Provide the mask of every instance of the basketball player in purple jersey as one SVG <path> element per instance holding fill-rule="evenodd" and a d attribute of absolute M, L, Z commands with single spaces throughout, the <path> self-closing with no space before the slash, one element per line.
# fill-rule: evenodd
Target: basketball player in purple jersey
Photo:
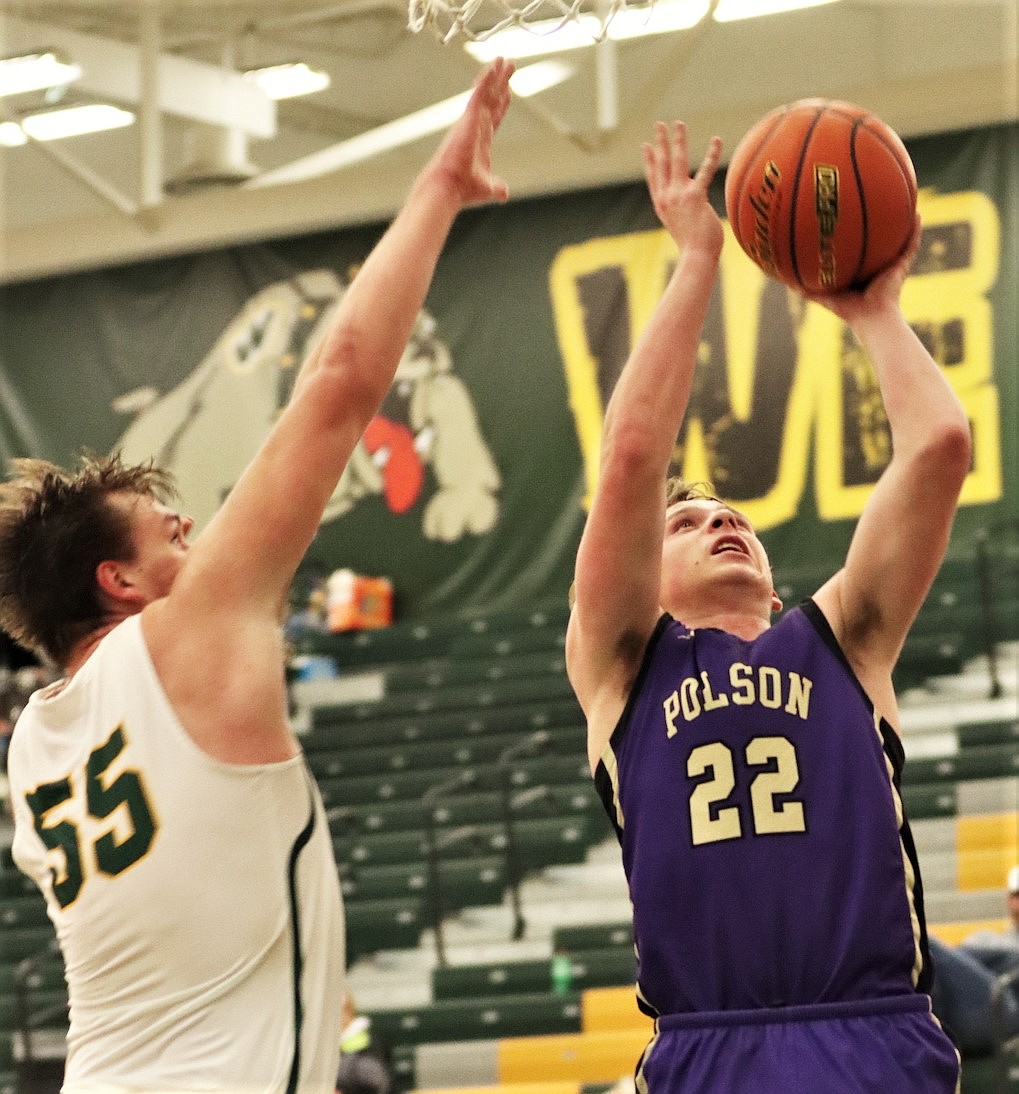
<path fill-rule="evenodd" d="M 916 855 L 897 789 L 903 758 L 891 676 L 898 654 L 943 557 L 971 451 L 967 418 L 941 372 L 904 320 L 897 299 L 919 242 L 919 222 L 907 254 L 864 291 L 815 299 L 849 324 L 874 364 L 892 433 L 893 453 L 858 522 L 843 567 L 808 600 L 771 625 L 779 608 L 766 553 L 746 518 L 721 500 L 675 482 L 667 499 L 664 479 L 691 389 L 700 334 L 718 266 L 724 231 L 706 196 L 722 151 L 717 137 L 691 179 L 684 126 L 659 124 L 645 155 L 647 181 L 657 214 L 680 248 L 678 263 L 616 386 L 605 414 L 600 480 L 579 549 L 567 651 L 569 675 L 587 717 L 589 762 L 619 838 L 633 906 L 639 1006 L 655 1018 L 654 1033 L 637 1067 L 637 1089 L 652 1094 L 948 1094 L 959 1087 L 959 1055 L 929 1010 L 930 965 Z"/>

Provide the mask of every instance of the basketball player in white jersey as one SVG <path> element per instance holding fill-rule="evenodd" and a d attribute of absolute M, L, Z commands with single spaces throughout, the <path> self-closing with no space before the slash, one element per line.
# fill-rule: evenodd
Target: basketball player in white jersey
<path fill-rule="evenodd" d="M 350 285 L 329 328 L 302 368 L 292 399 L 220 510 L 190 546 L 190 520 L 173 509 L 170 478 L 156 468 L 126 466 L 117 458 L 87 458 L 70 473 L 39 460 L 19 461 L 12 480 L 0 486 L 0 626 L 62 668 L 64 677 L 33 696 L 13 734 L 9 770 L 15 817 L 14 858 L 42 889 L 64 956 L 71 1005 L 64 1092 L 110 1091 L 332 1092 L 337 1068 L 344 966 L 342 914 L 337 874 L 323 807 L 287 721 L 279 608 L 351 452 L 385 395 L 421 307 L 448 231 L 462 206 L 507 198 L 507 186 L 491 173 L 491 140 L 508 106 L 511 65 L 497 60 L 482 73 L 465 112 L 413 185 L 407 202 Z"/>

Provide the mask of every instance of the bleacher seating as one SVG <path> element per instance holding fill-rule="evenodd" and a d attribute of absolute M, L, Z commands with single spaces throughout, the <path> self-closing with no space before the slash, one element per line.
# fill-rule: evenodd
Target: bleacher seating
<path fill-rule="evenodd" d="M 504 902 L 509 881 L 504 807 L 509 796 L 519 869 L 534 873 L 554 864 L 581 863 L 592 846 L 613 838 L 587 770 L 582 716 L 566 680 L 562 652 L 567 616 L 564 604 L 543 608 L 315 638 L 313 651 L 337 657 L 345 672 L 379 673 L 384 683 L 381 699 L 316 707 L 302 742 L 326 803 L 346 902 L 349 964 L 382 953 L 428 948 L 432 918 L 428 832 L 434 833 L 443 911 L 448 916 Z M 557 925 L 540 957 L 526 948 L 518 958 L 460 960 L 429 970 L 428 1004 L 371 1008 L 374 1021 L 393 1047 L 402 1090 L 412 1088 L 422 1077 L 452 1074 L 484 1044 L 502 1094 L 538 1081 L 546 1093 L 590 1094 L 630 1071 L 649 1031 L 633 1000 L 634 949 L 628 921 Z M 1014 718 L 989 717 L 956 725 L 951 749 L 909 757 L 902 787 L 924 869 L 929 920 L 934 931 L 998 921 L 1002 862 L 1019 857 L 1014 841 L 1019 818 L 1019 725 Z M 54 941 L 38 897 L 21 876 L 0 869 L 0 982 L 16 961 Z M 550 955 L 560 948 L 570 957 L 573 975 L 568 995 L 552 992 Z M 957 667 L 954 656 L 937 659 L 921 641 L 913 665 Z M 0 1094 L 10 1070 L 0 1009 Z M 61 986 L 39 980 L 41 997 Z M 937 630 L 922 637 L 935 645 L 942 640 Z M 973 657 L 969 637 L 958 652 Z"/>

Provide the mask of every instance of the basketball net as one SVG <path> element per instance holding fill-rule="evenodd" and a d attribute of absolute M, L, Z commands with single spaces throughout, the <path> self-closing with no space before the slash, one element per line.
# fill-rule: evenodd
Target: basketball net
<path fill-rule="evenodd" d="M 434 28 L 445 45 L 459 36 L 471 41 L 482 41 L 509 27 L 517 27 L 539 34 L 553 33 L 567 23 L 578 22 L 587 0 L 440 0 L 409 0 L 408 27 L 415 34 L 427 26 Z M 627 5 L 627 0 L 611 0 L 599 9 L 598 23 L 601 32 L 592 34 L 593 42 L 602 38 L 613 15 Z"/>

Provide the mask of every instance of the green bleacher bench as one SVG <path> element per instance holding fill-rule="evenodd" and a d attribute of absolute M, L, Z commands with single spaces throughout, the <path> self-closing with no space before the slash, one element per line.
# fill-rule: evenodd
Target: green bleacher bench
<path fill-rule="evenodd" d="M 1014 741 L 1019 742 L 1019 719 L 996 719 L 958 725 L 955 730 L 961 750 L 984 745 L 994 745 Z"/>
<path fill-rule="evenodd" d="M 311 730 L 302 739 L 302 745 L 308 753 L 364 742 L 366 732 L 374 745 L 398 744 L 409 741 L 467 737 L 493 733 L 517 731 L 522 734 L 532 730 L 558 726 L 585 725 L 575 695 L 541 698 L 522 703 L 457 711 L 444 709 L 374 718 L 368 726 L 354 718 L 345 716 L 343 707 L 315 707 L 311 713 Z"/>
<path fill-rule="evenodd" d="M 368 702 L 323 705 L 315 708 L 313 715 L 313 727 L 341 724 L 347 726 L 396 718 L 428 715 L 441 711 L 467 711 L 568 698 L 575 699 L 571 684 L 564 674 L 547 674 L 539 677 L 490 680 L 481 683 L 409 692 L 399 692 Z"/>
<path fill-rule="evenodd" d="M 380 666 L 423 657 L 433 657 L 447 654 L 453 640 L 481 636 L 535 632 L 540 634 L 565 627 L 569 611 L 564 599 L 562 604 L 531 605 L 503 610 L 458 613 L 425 621 L 397 621 L 387 627 L 331 634 L 310 634 L 302 639 L 302 651 L 334 657 L 340 666 Z"/>
<path fill-rule="evenodd" d="M 416 1064 L 416 1045 L 396 1045 L 390 1047 L 390 1061 L 395 1091 L 401 1092 L 412 1091 L 417 1087 Z"/>
<path fill-rule="evenodd" d="M 902 801 L 907 814 L 911 820 L 928 819 L 942 817 L 953 817 L 957 815 L 958 807 L 958 797 L 955 784 L 940 782 L 936 784 L 903 785 L 901 789 Z"/>
<path fill-rule="evenodd" d="M 33 991 L 29 997 L 31 1029 L 65 1029 L 68 1023 L 67 1012 L 67 994 L 65 988 L 43 991 Z M 14 1032 L 20 1028 L 19 1006 L 15 995 L 0 998 L 0 1031 Z"/>
<path fill-rule="evenodd" d="M 607 923 L 564 925 L 554 929 L 552 936 L 552 950 L 561 950 L 571 956 L 587 951 L 627 946 L 633 951 L 633 929 L 631 920 Z"/>
<path fill-rule="evenodd" d="M 464 860 L 440 861 L 439 878 L 443 910 L 448 912 L 475 905 L 498 904 L 502 900 L 506 885 L 505 856 L 486 856 Z M 383 866 L 376 865 L 364 870 L 350 870 L 342 880 L 344 899 L 384 899 L 429 893 L 430 874 L 426 862 Z"/>
<path fill-rule="evenodd" d="M 559 997 L 549 993 L 475 998 L 467 1000 L 441 1000 L 423 1006 L 398 1010 L 370 1012 L 373 1028 L 381 1039 L 391 1045 L 490 1039 L 543 1034 L 580 1032 L 581 1026 L 580 996 L 572 991 Z"/>
<path fill-rule="evenodd" d="M 980 651 L 960 628 L 928 634 L 922 633 L 915 625 L 903 648 L 893 672 L 893 680 L 897 688 L 917 686 L 932 677 L 961 673 L 967 659 Z"/>
<path fill-rule="evenodd" d="M 28 927 L 49 926 L 51 922 L 48 917 L 44 898 L 37 889 L 33 894 L 25 894 L 0 898 L 0 932 L 15 928 Z"/>
<path fill-rule="evenodd" d="M 39 890 L 29 877 L 16 869 L 16 868 L 0 870 L 0 899 L 26 895 L 39 895 Z"/>
<path fill-rule="evenodd" d="M 48 949 L 41 955 L 28 975 L 28 986 L 33 991 L 53 991 L 65 989 L 64 965 L 55 941 L 52 949 Z M 17 974 L 17 966 L 13 964 L 1 964 L 0 969 L 0 998 L 14 994 Z"/>
<path fill-rule="evenodd" d="M 551 990 L 551 961 L 547 958 L 503 962 L 437 967 L 431 971 L 433 999 L 452 999 L 504 994 L 546 993 Z M 579 991 L 587 988 L 629 985 L 635 983 L 636 963 L 633 948 L 631 944 L 600 949 L 589 949 L 571 956 L 572 990 Z"/>
<path fill-rule="evenodd" d="M 326 808 L 362 805 L 376 802 L 413 801 L 419 804 L 421 796 L 441 779 L 444 773 L 438 770 L 387 772 L 370 775 L 347 777 L 332 777 L 311 766 Z"/>
<path fill-rule="evenodd" d="M 57 944 L 54 928 L 50 925 L 41 927 L 6 928 L 0 931 L 0 964 L 17 963 L 27 957 L 36 955 L 48 949 L 54 952 Z"/>
<path fill-rule="evenodd" d="M 487 659 L 497 657 L 509 658 L 529 654 L 562 651 L 565 645 L 566 622 L 561 625 L 543 630 L 535 628 L 530 630 L 457 636 L 450 641 L 449 656 L 460 659 Z"/>
<path fill-rule="evenodd" d="M 334 836 L 350 841 L 363 834 L 420 830 L 424 823 L 425 811 L 419 800 L 400 800 L 396 801 L 332 807 L 329 814 L 330 826 Z M 514 814 L 521 817 L 578 813 L 602 814 L 602 807 L 592 779 L 553 786 L 533 786 L 513 790 L 510 798 Z M 443 797 L 432 807 L 432 814 L 438 828 L 499 821 L 503 816 L 503 795 L 500 790 L 474 791 Z"/>
<path fill-rule="evenodd" d="M 451 633 L 462 631 L 463 621 L 447 620 L 397 622 L 385 627 L 333 633 L 310 633 L 301 637 L 301 652 L 332 657 L 341 668 L 372 668 L 396 662 L 437 656 L 446 653 Z"/>
<path fill-rule="evenodd" d="M 387 772 L 374 775 L 333 778 L 316 771 L 316 777 L 326 808 L 380 802 L 418 800 L 429 789 L 450 773 L 440 768 L 414 771 Z M 513 761 L 508 772 L 512 787 L 572 784 L 590 778 L 586 757 L 578 755 L 574 757 L 543 756 Z M 462 771 L 473 791 L 500 790 L 504 775 L 492 764 L 477 767 L 465 766 Z"/>
<path fill-rule="evenodd" d="M 404 949 L 417 947 L 426 922 L 423 901 L 421 897 L 410 897 L 380 900 L 346 901 L 345 906 L 347 963 L 351 963 L 362 956 L 386 949 Z"/>
<path fill-rule="evenodd" d="M 912 758 L 904 769 L 903 782 L 913 784 L 946 781 L 975 780 L 1019 775 L 1019 740 L 991 745 L 979 745 L 964 749 L 951 756 Z"/>
<path fill-rule="evenodd" d="M 501 817 L 502 803 L 501 795 L 494 791 L 485 791 L 442 798 L 431 810 L 437 826 L 445 826 L 482 823 Z M 422 829 L 424 821 L 425 811 L 420 801 L 396 801 L 387 803 L 374 803 L 360 807 L 358 831 L 363 833 L 404 831 L 408 829 Z"/>
<path fill-rule="evenodd" d="M 479 735 L 466 739 L 450 738 L 385 745 L 359 743 L 327 751 L 316 751 L 311 762 L 314 771 L 325 777 L 353 776 L 429 768 L 451 768 L 464 765 L 497 763 L 503 753 L 517 745 L 526 744 L 526 736 L 515 730 L 510 733 Z M 549 736 L 543 744 L 535 744 L 529 749 L 533 753 L 549 753 L 554 746 L 575 753 L 582 742 L 575 727 L 566 727 Z"/>
<path fill-rule="evenodd" d="M 402 863 L 413 863 L 423 861 L 426 853 L 425 835 L 420 828 L 405 831 L 362 834 L 351 840 L 339 838 L 333 840 L 334 853 L 338 863 L 348 862 L 355 867 L 377 866 Z"/>
<path fill-rule="evenodd" d="M 412 662 L 394 665 L 384 670 L 386 694 L 414 690 L 427 691 L 436 688 L 448 688 L 468 683 L 479 684 L 487 681 L 522 677 L 537 679 L 550 675 L 562 676 L 565 672 L 565 657 L 560 647 L 550 650 L 529 651 L 519 654 L 493 654 L 489 656 L 459 657 L 445 657 L 426 662 Z"/>
<path fill-rule="evenodd" d="M 514 829 L 522 863 L 528 868 L 583 860 L 592 832 L 597 829 L 589 813 L 515 817 Z M 334 851 L 338 862 L 364 867 L 424 861 L 428 851 L 425 833 L 419 830 L 361 835 L 354 840 L 334 839 Z M 506 826 L 501 818 L 493 822 L 439 827 L 434 832 L 441 859 L 473 858 L 480 854 L 504 853 L 506 846 Z"/>

